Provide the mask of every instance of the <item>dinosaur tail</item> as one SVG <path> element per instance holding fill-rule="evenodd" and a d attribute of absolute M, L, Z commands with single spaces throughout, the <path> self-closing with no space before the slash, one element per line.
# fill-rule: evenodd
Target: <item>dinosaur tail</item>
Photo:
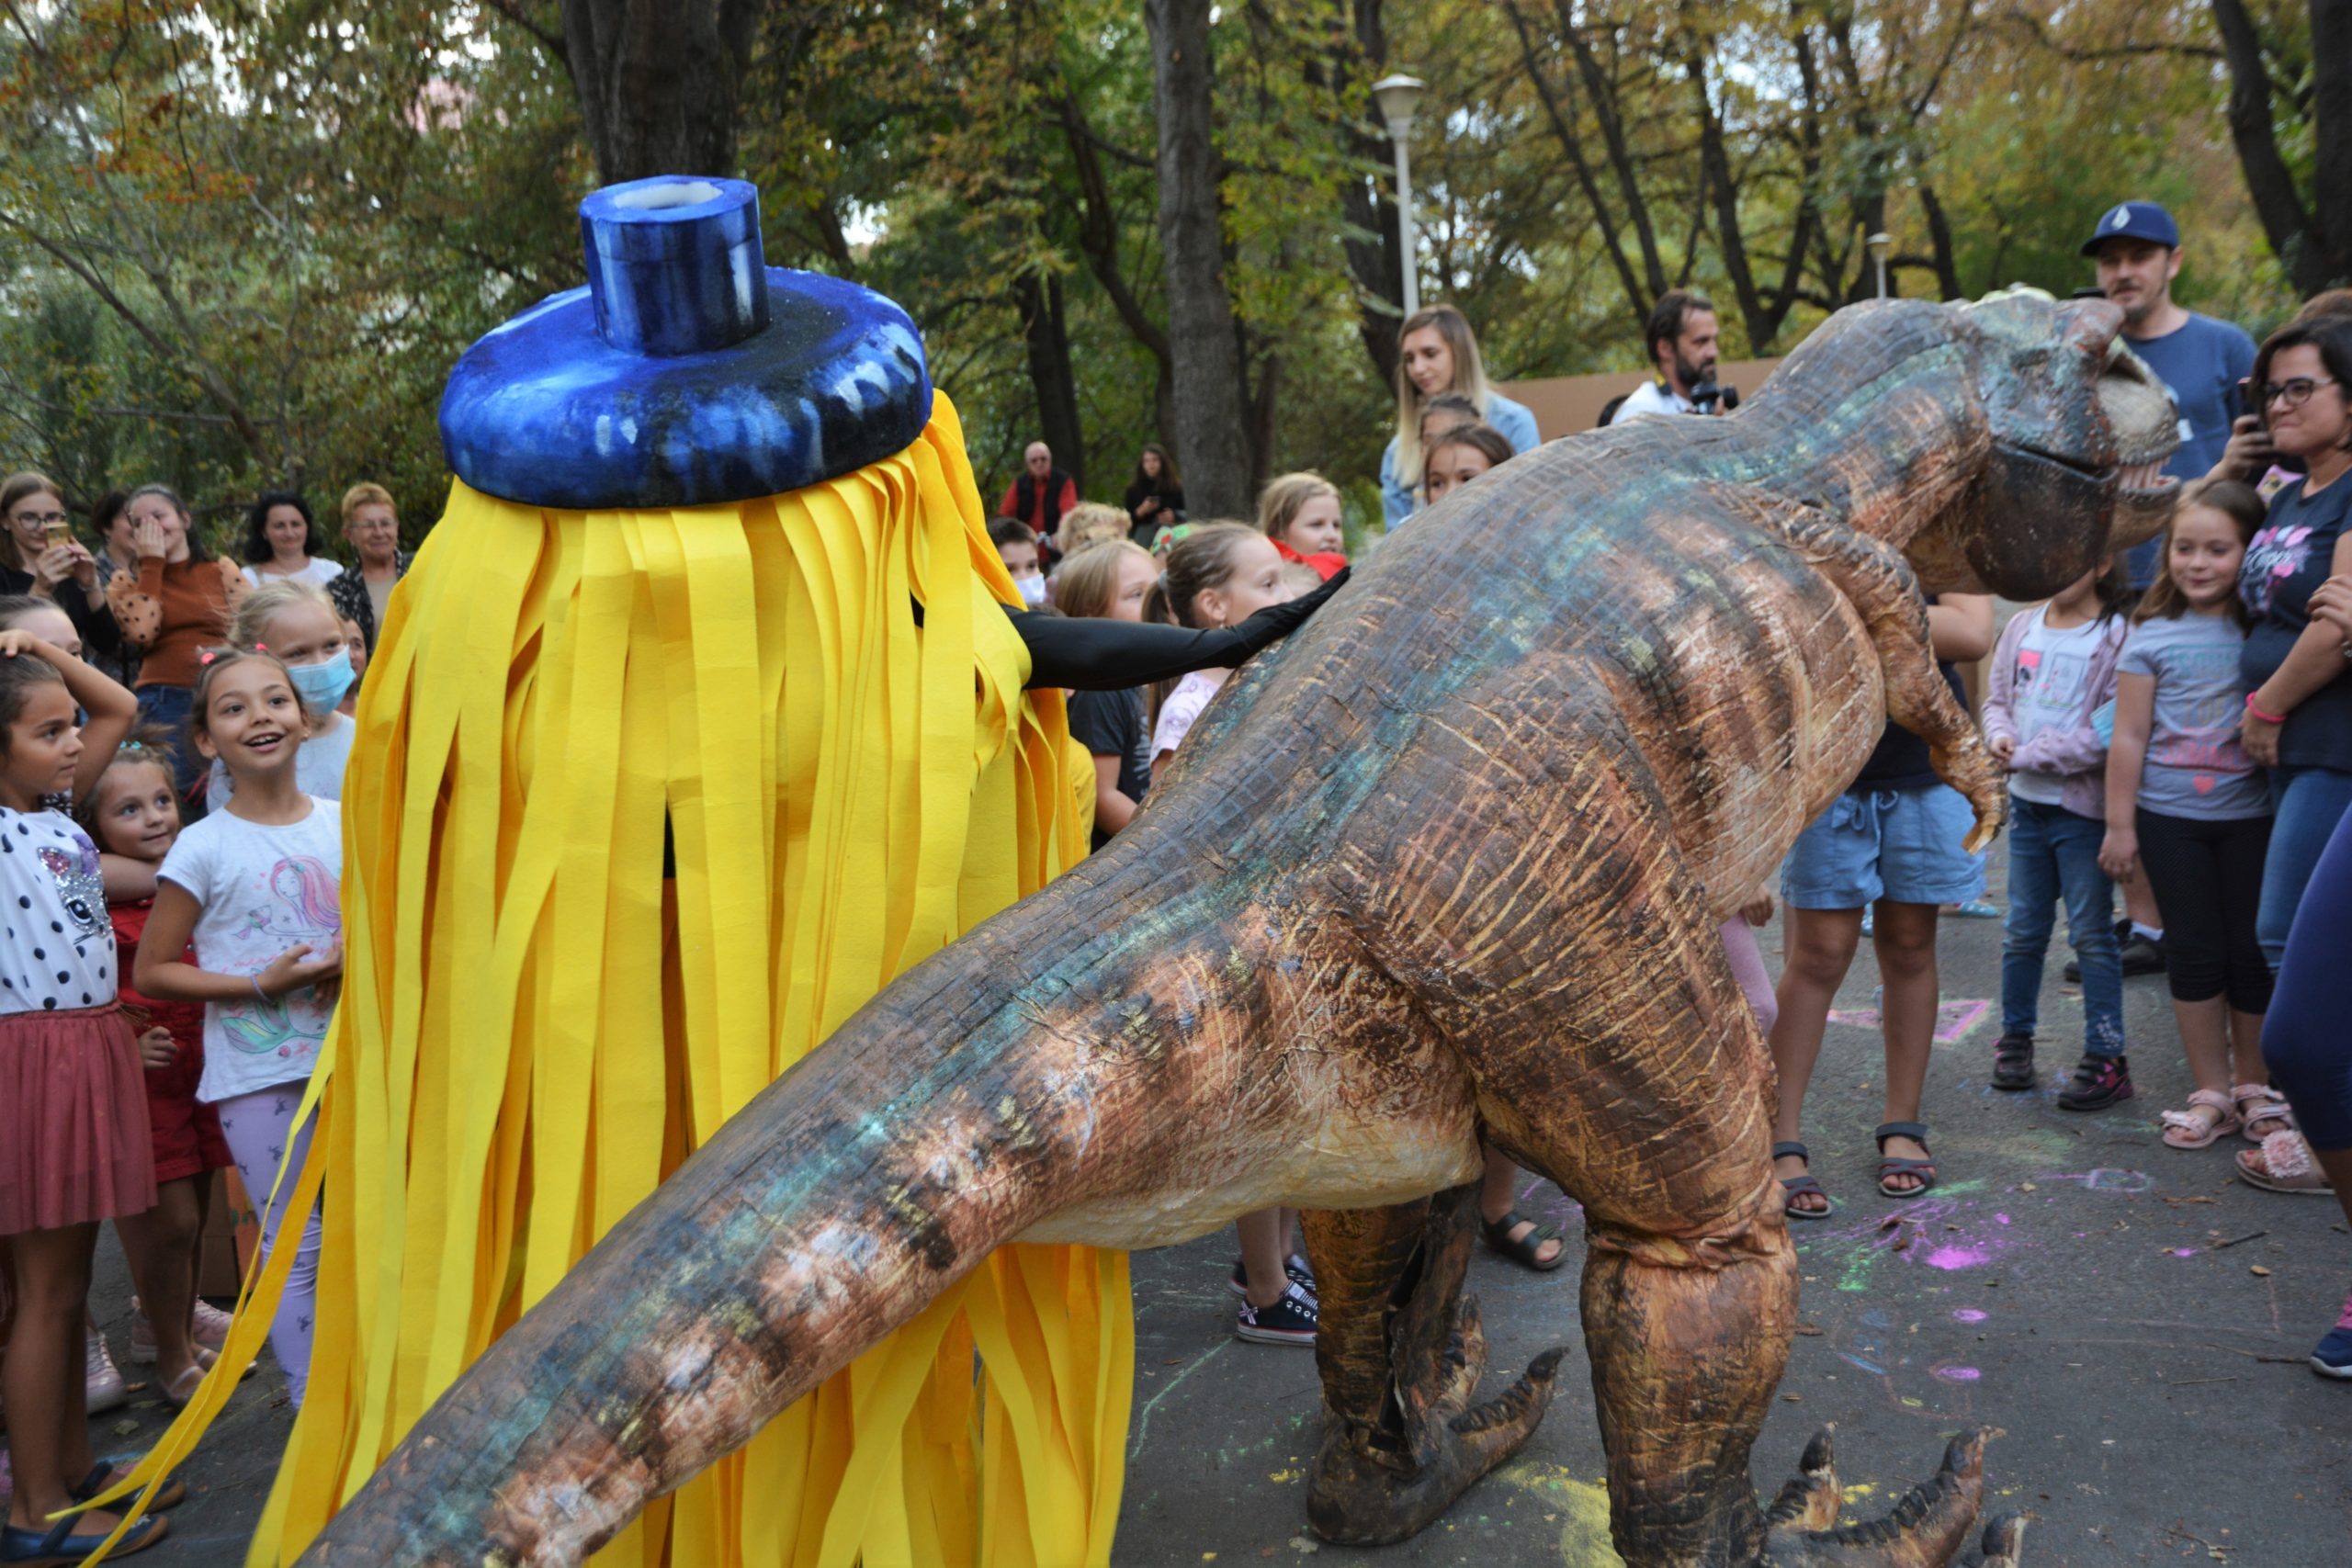
<path fill-rule="evenodd" d="M 1001 1244 L 1152 1158 L 1151 1139 L 1170 1123 L 1184 1053 L 1164 1049 L 1176 1024 L 1141 999 L 1181 938 L 1164 878 L 1136 896 L 1158 867 L 1113 853 L 1000 916 L 901 977 L 727 1124 L 445 1393 L 300 1561 L 306 1563 L 544 1564 L 579 1562 L 658 1497 L 747 1440 L 762 1425 L 933 1301 Z"/>

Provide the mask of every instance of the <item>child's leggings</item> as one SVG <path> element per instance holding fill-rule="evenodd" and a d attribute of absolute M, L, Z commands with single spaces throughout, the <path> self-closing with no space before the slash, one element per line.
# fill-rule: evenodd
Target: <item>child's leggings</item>
<path fill-rule="evenodd" d="M 220 1126 L 255 1212 L 266 1213 L 262 1255 L 265 1260 L 274 1252 L 285 1218 L 285 1204 L 307 1155 L 311 1128 L 306 1123 L 298 1134 L 292 1127 L 306 1085 L 296 1081 L 216 1102 Z M 299 1410 L 305 1395 L 316 1313 L 316 1282 L 320 1245 L 320 1222 L 315 1207 L 304 1219 L 299 1249 L 269 1331 L 271 1348 L 288 1379 L 292 1404 Z M 269 1202 L 283 1161 L 286 1178 L 275 1208 Z"/>
<path fill-rule="evenodd" d="M 2277 1086 L 2286 1096 L 2311 1146 L 2333 1152 L 2352 1147 L 2352 1030 L 2346 1027 L 2344 969 L 2352 947 L 2352 811 L 2339 820 L 2306 886 L 2294 917 L 2273 1001 L 2263 1026 L 2262 1052 Z"/>
<path fill-rule="evenodd" d="M 2163 945 L 2171 996 L 2183 1002 L 2200 1002 L 2226 995 L 2228 1007 L 2247 1014 L 2267 1012 L 2273 989 L 2271 972 L 2256 931 L 2271 821 L 2268 817 L 2219 820 L 2169 816 L 2141 808 L 2135 816 L 2141 859 L 2165 920 Z"/>

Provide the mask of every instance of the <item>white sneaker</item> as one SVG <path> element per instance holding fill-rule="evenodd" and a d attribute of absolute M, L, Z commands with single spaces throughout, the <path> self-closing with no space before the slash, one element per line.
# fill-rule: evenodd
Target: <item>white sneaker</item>
<path fill-rule="evenodd" d="M 123 1378 L 112 1361 L 105 1337 L 100 1332 L 85 1332 L 85 1406 L 88 1413 L 95 1414 L 119 1407 L 126 1402 L 127 1394 Z"/>

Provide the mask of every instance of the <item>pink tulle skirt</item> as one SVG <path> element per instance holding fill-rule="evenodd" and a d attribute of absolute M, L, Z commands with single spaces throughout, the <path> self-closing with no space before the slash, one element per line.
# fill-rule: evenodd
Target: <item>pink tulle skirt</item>
<path fill-rule="evenodd" d="M 0 1236 L 143 1213 L 156 1202 L 156 1184 L 143 1074 L 133 1031 L 116 1005 L 102 1008 L 0 1014 Z"/>

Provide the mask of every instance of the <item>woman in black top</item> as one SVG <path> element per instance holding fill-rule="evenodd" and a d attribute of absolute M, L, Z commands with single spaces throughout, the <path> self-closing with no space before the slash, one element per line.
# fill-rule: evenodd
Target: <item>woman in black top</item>
<path fill-rule="evenodd" d="M 1181 477 L 1166 449 L 1157 443 L 1146 445 L 1138 457 L 1135 476 L 1125 492 L 1125 506 L 1134 522 L 1133 540 L 1148 550 L 1161 527 L 1184 520 L 1185 503 Z"/>

